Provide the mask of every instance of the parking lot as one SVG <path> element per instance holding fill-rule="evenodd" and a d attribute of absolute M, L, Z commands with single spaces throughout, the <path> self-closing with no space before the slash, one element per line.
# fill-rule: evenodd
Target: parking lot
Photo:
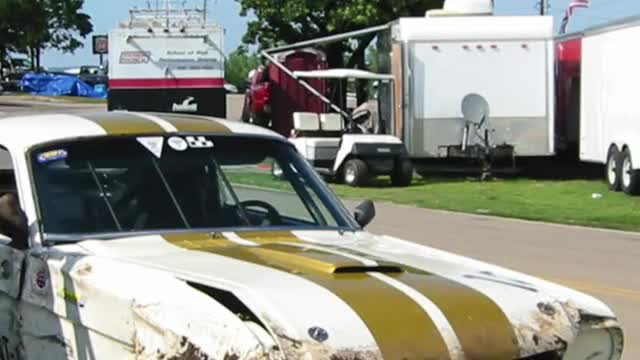
<path fill-rule="evenodd" d="M 620 317 L 626 332 L 625 359 L 637 359 L 640 355 L 640 294 L 640 278 L 635 276 L 638 268 L 637 260 L 640 255 L 640 234 L 543 224 L 470 215 L 464 215 L 385 204 L 378 204 L 378 215 L 370 229 L 376 233 L 382 233 L 407 239 L 423 244 L 487 261 L 545 278 L 594 295 L 609 304 Z M 21 100 L 11 97 L 0 97 L 0 117 L 13 115 L 46 112 L 64 112 L 105 111 L 105 104 L 91 104 L 46 103 L 32 100 Z M 233 95 L 228 98 L 228 117 L 235 119 L 239 118 L 242 104 L 242 96 Z M 356 205 L 354 201 L 345 201 L 350 208 Z"/>

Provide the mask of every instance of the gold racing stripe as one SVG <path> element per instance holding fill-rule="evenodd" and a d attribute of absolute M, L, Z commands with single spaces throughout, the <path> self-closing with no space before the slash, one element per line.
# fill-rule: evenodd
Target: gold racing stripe
<path fill-rule="evenodd" d="M 303 243 L 303 241 L 296 237 L 290 232 L 281 232 L 274 231 L 270 232 L 238 232 L 236 233 L 240 238 L 254 242 L 259 244 L 280 243 Z"/>
<path fill-rule="evenodd" d="M 461 344 L 467 359 L 513 360 L 521 354 L 514 328 L 500 307 L 486 295 L 461 283 L 417 269 L 402 265 L 406 272 L 387 275 L 401 282 L 417 291 L 434 303 L 443 313 L 453 328 Z M 376 257 L 351 249 L 342 249 L 338 247 L 329 248 L 375 261 L 379 261 Z"/>
<path fill-rule="evenodd" d="M 437 306 L 447 318 L 459 340 L 465 355 L 469 359 L 513 360 L 520 355 L 518 341 L 513 327 L 502 310 L 490 298 L 476 290 L 442 277 L 427 273 L 419 273 L 410 268 L 408 271 L 397 276 L 389 275 L 420 292 Z"/>
<path fill-rule="evenodd" d="M 106 131 L 108 135 L 131 135 L 160 134 L 164 134 L 165 132 L 161 126 L 150 120 L 136 115 L 123 112 L 107 112 L 103 113 L 98 113 L 82 116 L 86 119 L 95 123 L 100 126 Z"/>
<path fill-rule="evenodd" d="M 351 259 L 320 251 L 288 246 L 282 242 L 296 242 L 294 234 L 289 233 L 285 239 L 282 233 L 278 236 L 274 236 L 271 244 L 265 242 L 256 247 L 238 245 L 221 236 L 214 237 L 209 234 L 175 234 L 163 236 L 169 243 L 186 249 L 211 253 L 275 269 L 294 274 L 325 288 L 345 302 L 364 322 L 374 338 L 384 359 L 392 360 L 415 359 L 446 360 L 450 359 L 450 353 L 440 331 L 422 307 L 404 293 L 365 273 L 347 273 L 335 274 L 327 272 L 320 264 L 330 264 L 338 260 L 344 263 L 353 263 Z M 264 234 L 243 233 L 242 238 L 249 241 L 251 237 L 264 240 L 268 237 Z"/>
<path fill-rule="evenodd" d="M 213 118 L 201 117 L 190 115 L 162 114 L 152 114 L 155 116 L 159 117 L 173 125 L 180 133 L 197 133 L 220 134 L 231 134 L 232 132 L 228 127 Z"/>

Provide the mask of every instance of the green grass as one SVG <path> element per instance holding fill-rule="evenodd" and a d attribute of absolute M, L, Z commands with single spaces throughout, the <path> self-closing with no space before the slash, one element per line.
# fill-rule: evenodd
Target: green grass
<path fill-rule="evenodd" d="M 555 181 L 520 180 L 498 180 L 483 183 L 475 180 L 441 178 L 439 179 L 416 179 L 410 188 L 393 188 L 385 178 L 377 181 L 369 188 L 353 188 L 341 185 L 331 185 L 339 197 L 347 199 L 370 199 L 376 201 L 460 212 L 565 224 L 633 231 L 640 231 L 640 198 L 632 198 L 620 193 L 609 192 L 604 182 L 587 180 Z M 263 173 L 237 173 L 232 175 L 234 183 L 258 186 L 277 187 L 269 174 Z M 593 199 L 592 194 L 603 194 L 602 199 Z"/>

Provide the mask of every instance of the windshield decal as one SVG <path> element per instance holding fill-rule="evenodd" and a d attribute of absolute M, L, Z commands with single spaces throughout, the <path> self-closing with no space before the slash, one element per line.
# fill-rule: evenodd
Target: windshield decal
<path fill-rule="evenodd" d="M 62 160 L 66 159 L 68 157 L 68 153 L 67 151 L 62 149 L 57 149 L 59 150 L 54 150 L 45 152 L 38 155 L 37 159 L 39 163 L 43 164 L 55 161 Z"/>
<path fill-rule="evenodd" d="M 164 141 L 163 137 L 141 137 L 136 140 L 141 144 L 159 159 L 162 157 L 162 153 Z"/>
<path fill-rule="evenodd" d="M 168 143 L 171 148 L 177 151 L 184 151 L 189 148 L 194 149 L 208 149 L 214 147 L 214 142 L 204 136 L 187 136 L 183 138 L 175 136 L 168 139 Z"/>
<path fill-rule="evenodd" d="M 212 148 L 214 147 L 214 143 L 210 140 L 203 136 L 196 136 L 198 137 L 191 136 L 187 136 L 186 139 L 187 142 L 191 148 Z"/>
<path fill-rule="evenodd" d="M 168 143 L 171 148 L 177 151 L 184 151 L 188 149 L 188 143 L 183 139 L 179 137 L 172 137 L 168 139 Z"/>

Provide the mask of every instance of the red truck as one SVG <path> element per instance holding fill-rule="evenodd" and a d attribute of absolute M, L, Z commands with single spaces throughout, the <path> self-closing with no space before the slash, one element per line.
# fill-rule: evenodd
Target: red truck
<path fill-rule="evenodd" d="M 242 117 L 243 121 L 269 127 L 287 138 L 293 128 L 293 112 L 306 112 L 325 113 L 328 106 L 315 96 L 311 96 L 308 91 L 294 79 L 275 65 L 270 63 L 253 71 L 249 76 L 250 84 L 245 99 Z M 316 50 L 298 50 L 277 55 L 278 61 L 293 71 L 305 71 L 326 69 L 328 65 L 324 54 Z M 312 80 L 308 82 L 317 90 L 324 94 L 329 90 L 325 80 Z"/>

